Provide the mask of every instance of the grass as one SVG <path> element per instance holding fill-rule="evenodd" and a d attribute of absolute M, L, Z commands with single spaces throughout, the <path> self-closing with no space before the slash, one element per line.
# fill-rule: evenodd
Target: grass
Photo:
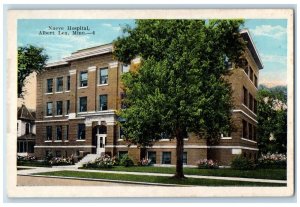
<path fill-rule="evenodd" d="M 241 181 L 216 180 L 210 179 L 198 179 L 192 178 L 177 180 L 171 177 L 154 176 L 134 175 L 119 174 L 107 173 L 89 172 L 67 171 L 56 171 L 54 172 L 37 173 L 34 175 L 55 176 L 67 177 L 82 178 L 104 179 L 113 180 L 128 181 L 145 182 L 151 183 L 174 184 L 185 185 L 208 186 L 286 186 L 286 184 L 268 183 L 249 182 Z"/>
<path fill-rule="evenodd" d="M 184 169 L 184 173 L 187 175 L 196 175 L 213 176 L 232 177 L 253 178 L 264 179 L 285 180 L 287 179 L 286 170 L 287 169 L 266 169 L 244 170 L 236 170 L 228 168 L 212 169 L 185 168 Z M 112 168 L 100 168 L 102 169 L 96 168 L 91 168 L 94 170 L 102 170 L 115 171 L 138 172 L 162 173 L 171 174 L 175 174 L 175 167 L 165 167 L 143 166 L 139 166 L 127 167 L 119 166 L 115 166 Z"/>

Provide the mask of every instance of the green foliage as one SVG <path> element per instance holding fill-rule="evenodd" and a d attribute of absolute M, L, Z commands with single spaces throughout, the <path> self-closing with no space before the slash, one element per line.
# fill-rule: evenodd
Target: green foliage
<path fill-rule="evenodd" d="M 122 156 L 122 157 L 120 161 L 120 165 L 125 167 L 129 167 L 134 166 L 134 162 L 133 161 L 128 155 L 127 153 L 126 155 Z"/>
<path fill-rule="evenodd" d="M 42 48 L 36 47 L 32 45 L 22 47 L 18 47 L 18 97 L 21 97 L 24 91 L 23 92 L 23 87 L 25 83 L 25 79 L 33 72 L 37 72 L 37 73 L 43 70 L 45 66 L 48 59 L 48 55 L 44 54 L 44 49 Z"/>
<path fill-rule="evenodd" d="M 232 160 L 231 164 L 231 168 L 239 170 L 251 170 L 255 168 L 255 165 L 253 161 L 246 158 L 242 156 L 237 156 Z"/>
<path fill-rule="evenodd" d="M 257 98 L 258 102 L 258 140 L 258 146 L 261 153 L 265 154 L 269 152 L 272 153 L 286 153 L 287 141 L 287 87 L 276 87 L 272 88 L 262 87 L 259 90 Z"/>
<path fill-rule="evenodd" d="M 221 131 L 229 131 L 232 105 L 231 98 L 231 87 L 223 77 L 230 72 L 226 66 L 226 60 L 238 63 L 243 51 L 244 45 L 240 36 L 239 29 L 243 21 L 238 20 L 137 20 L 135 28 L 124 28 L 124 35 L 114 42 L 115 48 L 114 53 L 117 59 L 126 63 L 138 56 L 143 59 L 138 72 L 130 72 L 123 75 L 122 79 L 126 96 L 124 103 L 129 107 L 118 114 L 126 121 L 120 123 L 126 137 L 130 142 L 144 146 L 149 146 L 156 140 L 163 138 L 174 138 L 183 142 L 185 131 L 197 133 L 211 142 L 218 142 Z M 177 157 L 182 157 L 183 147 L 180 143 L 177 149 Z M 182 159 L 180 165 L 182 170 Z"/>

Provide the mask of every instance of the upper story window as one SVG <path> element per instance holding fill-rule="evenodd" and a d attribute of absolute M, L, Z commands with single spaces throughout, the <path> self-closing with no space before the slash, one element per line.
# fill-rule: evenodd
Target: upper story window
<path fill-rule="evenodd" d="M 47 93 L 52 93 L 53 91 L 53 79 L 47 79 Z"/>
<path fill-rule="evenodd" d="M 107 84 L 108 82 L 108 68 L 101 68 L 100 71 L 100 84 Z"/>
<path fill-rule="evenodd" d="M 69 125 L 66 125 L 65 128 L 65 134 L 64 139 L 67 140 L 68 140 L 69 136 Z"/>
<path fill-rule="evenodd" d="M 46 139 L 48 140 L 52 140 L 52 126 L 46 126 Z"/>
<path fill-rule="evenodd" d="M 126 64 L 123 64 L 122 67 L 122 73 L 130 72 L 129 71 L 130 69 L 130 65 Z"/>
<path fill-rule="evenodd" d="M 247 107 L 248 105 L 248 91 L 244 86 L 243 88 L 243 102 Z"/>
<path fill-rule="evenodd" d="M 254 76 L 253 69 L 252 70 L 251 66 L 249 66 L 250 70 L 250 75 L 249 73 L 250 79 L 253 83 L 253 74 Z"/>
<path fill-rule="evenodd" d="M 79 100 L 79 112 L 86 112 L 87 110 L 87 97 L 80 97 Z"/>
<path fill-rule="evenodd" d="M 85 124 L 78 124 L 78 139 L 83 140 L 81 139 L 85 139 Z"/>
<path fill-rule="evenodd" d="M 243 129 L 242 133 L 243 131 L 242 136 L 244 138 L 248 138 L 247 127 L 247 122 L 244 120 L 242 120 Z"/>
<path fill-rule="evenodd" d="M 56 80 L 56 92 L 60 92 L 63 91 L 63 77 L 58 77 Z"/>
<path fill-rule="evenodd" d="M 254 84 L 257 89 L 258 86 L 258 80 L 256 75 L 254 75 Z"/>
<path fill-rule="evenodd" d="M 82 71 L 84 72 L 80 72 L 80 87 L 84 87 L 88 86 L 88 72 L 86 71 Z"/>
<path fill-rule="evenodd" d="M 249 92 L 249 109 L 253 111 L 253 97 Z"/>
<path fill-rule="evenodd" d="M 257 101 L 258 100 L 254 99 L 254 112 L 256 115 L 257 111 Z"/>
<path fill-rule="evenodd" d="M 26 123 L 26 128 L 25 133 L 28 134 L 30 133 L 30 123 Z"/>
<path fill-rule="evenodd" d="M 66 90 L 69 91 L 70 89 L 70 76 L 67 76 L 67 81 Z"/>
<path fill-rule="evenodd" d="M 57 126 L 56 129 L 56 139 L 58 140 L 62 140 L 62 126 Z"/>
<path fill-rule="evenodd" d="M 121 105 L 121 109 L 126 109 L 127 107 L 125 103 L 124 102 L 125 97 L 126 99 L 126 94 L 123 92 L 120 93 Z"/>
<path fill-rule="evenodd" d="M 107 99 L 107 95 L 101 95 L 99 96 L 100 102 L 99 109 L 100 111 L 107 110 L 108 106 L 107 108 L 107 101 L 108 103 Z"/>
<path fill-rule="evenodd" d="M 66 103 L 66 114 L 69 114 L 70 106 L 70 100 L 67 100 Z"/>
<path fill-rule="evenodd" d="M 253 134 L 252 131 L 253 133 L 252 129 L 252 127 L 253 129 L 252 124 L 248 123 L 248 127 L 249 137 L 248 138 L 252 140 L 253 138 Z"/>
<path fill-rule="evenodd" d="M 62 108 L 63 102 L 61 101 L 57 101 L 56 104 L 56 115 L 62 115 L 63 113 L 63 106 Z"/>
<path fill-rule="evenodd" d="M 46 113 L 47 116 L 52 116 L 53 114 L 52 110 L 53 106 L 52 107 L 52 102 L 47 102 L 47 106 Z"/>

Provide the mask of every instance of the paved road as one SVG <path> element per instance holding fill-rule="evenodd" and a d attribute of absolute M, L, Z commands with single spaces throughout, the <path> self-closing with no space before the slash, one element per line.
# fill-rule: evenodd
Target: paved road
<path fill-rule="evenodd" d="M 26 176 L 18 175 L 17 178 L 17 185 L 20 186 L 138 186 L 143 187 L 148 185 L 135 184 L 117 183 L 110 182 L 94 181 L 81 180 L 53 178 L 39 177 Z"/>

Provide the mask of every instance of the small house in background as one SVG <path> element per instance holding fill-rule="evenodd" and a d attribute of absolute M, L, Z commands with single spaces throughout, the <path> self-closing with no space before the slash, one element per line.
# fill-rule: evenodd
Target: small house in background
<path fill-rule="evenodd" d="M 34 151 L 34 148 L 36 137 L 35 114 L 35 112 L 28 110 L 26 106 L 22 105 L 21 107 L 18 107 L 17 120 L 17 154 L 20 156 L 33 155 Z"/>

